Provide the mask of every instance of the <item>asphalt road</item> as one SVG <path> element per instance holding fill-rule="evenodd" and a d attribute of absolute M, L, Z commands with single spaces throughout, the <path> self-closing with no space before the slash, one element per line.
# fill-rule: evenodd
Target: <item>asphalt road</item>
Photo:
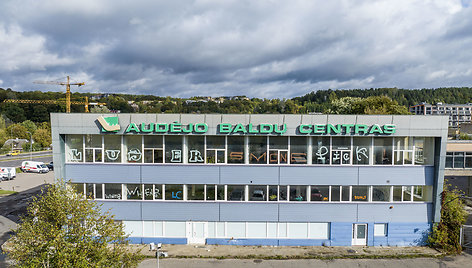
<path fill-rule="evenodd" d="M 22 154 L 15 156 L 9 156 L 1 155 L 0 158 L 0 166 L 3 167 L 19 167 L 23 161 L 30 160 L 30 154 L 28 153 L 22 153 Z M 52 151 L 42 151 L 40 152 L 34 152 L 31 154 L 33 161 L 37 161 L 41 162 L 48 163 L 52 161 Z"/>

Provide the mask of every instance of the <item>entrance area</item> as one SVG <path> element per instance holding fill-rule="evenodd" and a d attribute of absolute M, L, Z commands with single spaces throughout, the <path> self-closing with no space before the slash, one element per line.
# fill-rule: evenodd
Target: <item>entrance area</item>
<path fill-rule="evenodd" d="M 366 246 L 367 244 L 367 224 L 353 224 L 353 228 L 352 243 L 353 246 Z"/>
<path fill-rule="evenodd" d="M 208 226 L 207 222 L 187 222 L 187 226 L 186 231 L 187 229 L 187 234 L 188 244 L 205 244 L 205 240 L 208 235 Z"/>

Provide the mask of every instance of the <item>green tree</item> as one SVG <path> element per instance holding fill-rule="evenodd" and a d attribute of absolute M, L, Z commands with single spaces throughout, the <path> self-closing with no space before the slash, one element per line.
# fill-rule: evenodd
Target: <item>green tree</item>
<path fill-rule="evenodd" d="M 135 267 L 139 261 L 139 256 L 134 252 L 129 252 L 126 247 L 128 243 L 122 223 L 114 221 L 113 216 L 108 212 L 103 213 L 95 202 L 88 200 L 73 190 L 71 186 L 62 180 L 50 186 L 38 198 L 34 197 L 27 210 L 27 214 L 22 218 L 14 236 L 10 240 L 8 254 L 15 263 L 16 267 Z"/>
<path fill-rule="evenodd" d="M 42 148 L 48 147 L 51 145 L 52 141 L 50 130 L 46 129 L 37 129 L 33 136 L 33 141 L 34 139 L 35 144 L 39 144 Z"/>
<path fill-rule="evenodd" d="M 26 120 L 22 122 L 21 121 L 21 125 L 25 127 L 30 133 L 34 134 L 37 129 L 37 127 L 34 122 L 33 122 L 30 120 Z"/>
<path fill-rule="evenodd" d="M 457 254 L 462 251 L 462 247 L 460 244 L 460 228 L 466 222 L 467 213 L 464 208 L 463 201 L 459 198 L 463 195 L 458 189 L 451 189 L 451 186 L 445 184 L 444 189 L 441 195 L 441 217 L 440 222 L 433 227 L 433 230 L 428 239 L 430 246 L 452 254 Z"/>
<path fill-rule="evenodd" d="M 23 125 L 19 124 L 11 124 L 6 130 L 7 134 L 10 135 L 10 138 L 15 139 L 15 138 L 24 139 L 30 139 L 30 135 L 26 132 L 29 131 Z"/>

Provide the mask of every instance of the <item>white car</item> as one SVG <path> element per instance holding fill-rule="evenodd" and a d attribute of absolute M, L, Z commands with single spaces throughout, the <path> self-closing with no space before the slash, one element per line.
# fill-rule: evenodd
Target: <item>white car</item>
<path fill-rule="evenodd" d="M 0 180 L 10 180 L 15 178 L 16 176 L 16 171 L 15 167 L 0 167 Z"/>
<path fill-rule="evenodd" d="M 49 168 L 43 163 L 45 162 L 27 161 L 23 161 L 21 165 L 21 170 L 22 168 L 23 172 L 28 172 L 45 173 L 49 172 Z"/>

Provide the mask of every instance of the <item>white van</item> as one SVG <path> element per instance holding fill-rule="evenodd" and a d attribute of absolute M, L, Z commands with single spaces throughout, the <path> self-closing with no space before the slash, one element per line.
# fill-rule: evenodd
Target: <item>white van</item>
<path fill-rule="evenodd" d="M 15 178 L 16 176 L 16 168 L 14 167 L 0 167 L 0 180 L 11 180 Z"/>
<path fill-rule="evenodd" d="M 27 161 L 23 161 L 21 165 L 21 168 L 23 172 L 28 172 L 45 173 L 49 172 L 49 171 L 48 167 L 43 163 L 45 162 Z"/>

